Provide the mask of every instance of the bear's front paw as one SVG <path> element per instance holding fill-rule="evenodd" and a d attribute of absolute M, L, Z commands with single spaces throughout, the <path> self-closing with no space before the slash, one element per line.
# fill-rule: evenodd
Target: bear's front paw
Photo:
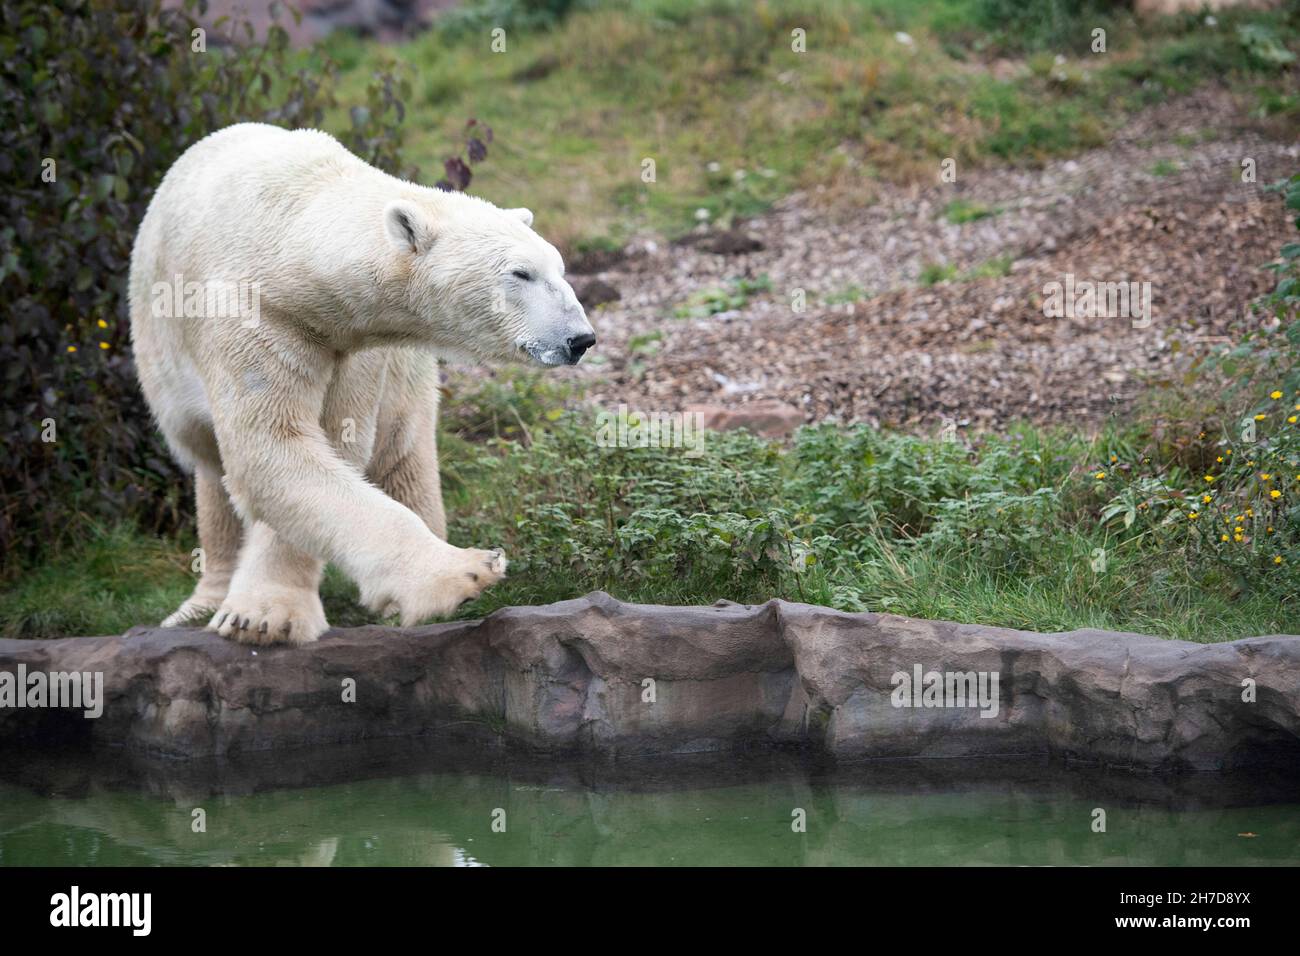
<path fill-rule="evenodd" d="M 240 643 L 263 645 L 276 644 L 299 645 L 316 641 L 329 627 L 318 592 L 311 589 L 285 588 L 268 588 L 262 591 L 229 594 L 206 628 Z"/>
<path fill-rule="evenodd" d="M 501 548 L 490 550 L 449 548 L 440 552 L 424 568 L 409 568 L 403 573 L 372 587 L 362 587 L 362 604 L 383 616 L 399 615 L 402 627 L 413 626 L 428 618 L 449 616 L 463 604 L 476 598 L 488 587 L 505 577 L 508 563 Z"/>

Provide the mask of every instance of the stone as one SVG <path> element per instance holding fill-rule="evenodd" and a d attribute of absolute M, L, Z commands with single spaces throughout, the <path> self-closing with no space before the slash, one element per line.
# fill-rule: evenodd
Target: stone
<path fill-rule="evenodd" d="M 756 238 L 739 230 L 726 230 L 717 233 L 711 234 L 700 243 L 701 248 L 718 255 L 740 255 L 760 251 L 764 248 L 763 243 Z"/>
<path fill-rule="evenodd" d="M 871 758 L 1054 756 L 1099 765 L 1163 771 L 1274 768 L 1300 773 L 1300 636 L 1274 635 L 1209 645 L 1093 629 L 1051 634 L 829 609 L 774 600 L 755 606 L 722 602 L 709 608 L 627 604 L 599 592 L 547 606 L 503 608 L 484 619 L 403 629 L 374 626 L 331 630 L 317 643 L 298 648 L 240 646 L 199 629 L 136 628 L 121 636 L 38 641 L 0 640 L 0 671 L 103 672 L 105 705 L 98 720 L 71 709 L 0 708 L 0 750 L 38 742 L 42 754 L 86 744 L 177 757 L 227 756 L 408 738 L 441 738 L 505 744 L 520 753 L 611 757 L 800 751 L 848 764 Z M 898 707 L 898 683 L 919 673 L 997 675 L 996 706 L 977 707 L 944 690 L 945 706 Z"/>
<path fill-rule="evenodd" d="M 594 309 L 602 305 L 621 299 L 621 294 L 613 285 L 606 281 L 598 278 L 584 279 L 575 278 L 571 281 L 576 295 L 585 309 Z"/>
<path fill-rule="evenodd" d="M 713 404 L 691 404 L 685 410 L 688 414 L 697 413 L 702 416 L 701 422 L 704 427 L 715 430 L 731 430 L 743 428 L 763 437 L 772 438 L 786 437 L 805 422 L 805 415 L 799 408 L 778 400 L 759 400 L 735 406 Z"/>
<path fill-rule="evenodd" d="M 594 275 L 619 267 L 634 251 L 630 246 L 621 248 L 597 248 L 581 250 L 567 248 L 562 250 L 566 266 L 566 272 L 570 275 Z M 647 242 L 648 249 L 640 249 L 642 255 L 653 251 L 654 242 Z"/>

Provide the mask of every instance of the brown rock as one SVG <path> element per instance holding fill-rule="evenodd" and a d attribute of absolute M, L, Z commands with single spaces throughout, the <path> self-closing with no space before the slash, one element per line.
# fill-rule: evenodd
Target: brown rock
<path fill-rule="evenodd" d="M 618 301 L 622 296 L 612 284 L 598 278 L 584 280 L 576 279 L 571 283 L 579 300 L 586 309 L 593 309 L 610 302 Z"/>
<path fill-rule="evenodd" d="M 615 249 L 597 248 L 579 252 L 566 252 L 564 256 L 568 274 L 573 275 L 592 275 L 614 268 L 624 262 L 628 257 L 628 252 L 621 248 Z"/>
<path fill-rule="evenodd" d="M 738 230 L 728 230 L 712 234 L 700 241 L 700 247 L 710 252 L 721 255 L 739 255 L 760 251 L 764 248 L 763 243 L 756 238 Z"/>

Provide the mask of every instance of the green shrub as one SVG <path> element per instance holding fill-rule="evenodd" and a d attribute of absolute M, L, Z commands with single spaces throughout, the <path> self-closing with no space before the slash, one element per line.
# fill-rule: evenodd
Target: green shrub
<path fill-rule="evenodd" d="M 1233 569 L 1201 547 L 1201 528 L 1176 509 L 1188 499 L 1165 493 L 1171 476 L 1185 477 L 1184 452 L 1138 428 L 1089 438 L 1068 432 L 1025 428 L 964 441 L 950 435 L 938 439 L 826 424 L 800 429 L 791 448 L 742 433 L 708 433 L 700 457 L 688 457 L 681 448 L 602 448 L 589 413 L 578 409 L 535 424 L 529 446 L 503 440 L 462 445 L 452 464 L 460 476 L 447 495 L 454 543 L 504 547 L 512 559 L 510 576 L 461 613 L 476 617 L 498 606 L 561 600 L 601 588 L 627 600 L 701 604 L 721 598 L 750 602 L 780 597 L 854 610 L 879 610 L 1035 628 L 1091 626 L 1143 630 L 1205 640 L 1283 629 L 1300 593 L 1300 546 L 1294 536 L 1274 539 L 1278 549 Z M 1126 527 L 1122 505 L 1130 500 L 1135 518 Z"/>

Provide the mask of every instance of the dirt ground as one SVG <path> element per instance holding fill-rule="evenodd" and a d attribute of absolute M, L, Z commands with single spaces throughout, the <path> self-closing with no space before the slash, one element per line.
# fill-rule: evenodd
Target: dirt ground
<path fill-rule="evenodd" d="M 1271 287 L 1271 274 L 1262 269 L 1293 232 L 1279 198 L 1259 188 L 1300 169 L 1300 145 L 1266 140 L 1251 126 L 1244 108 L 1223 91 L 1207 91 L 1150 109 L 1133 120 L 1106 147 L 1043 167 L 958 171 L 955 181 L 893 192 L 866 208 L 830 208 L 816 196 L 794 195 L 740 229 L 762 247 L 752 251 L 709 252 L 710 242 L 634 243 L 631 254 L 605 269 L 574 277 L 575 287 L 599 279 L 619 291 L 620 299 L 589 311 L 599 339 L 595 361 L 562 373 L 582 381 L 591 400 L 606 407 L 624 403 L 643 410 L 676 411 L 696 402 L 727 406 L 773 398 L 798 408 L 808 422 L 832 419 L 930 431 L 951 420 L 960 427 L 997 428 L 1014 421 L 1093 423 L 1129 405 L 1145 384 L 1170 375 L 1188 352 L 1214 344 L 1244 320 L 1244 304 Z M 1044 313 L 1045 286 L 1071 272 L 1077 281 L 1151 283 L 1151 324 L 1115 317 L 1048 318 Z M 754 293 L 742 306 L 703 318 L 678 318 L 674 311 L 701 290 L 765 276 L 771 289 Z M 956 225 L 945 213 L 954 199 L 995 213 Z M 928 285 L 919 280 L 926 264 L 945 264 L 956 277 Z M 1256 183 L 1242 182 L 1242 160 L 1255 160 Z M 797 313 L 792 304 L 795 289 L 805 290 L 806 308 Z M 982 266 L 985 277 L 964 277 Z"/>

